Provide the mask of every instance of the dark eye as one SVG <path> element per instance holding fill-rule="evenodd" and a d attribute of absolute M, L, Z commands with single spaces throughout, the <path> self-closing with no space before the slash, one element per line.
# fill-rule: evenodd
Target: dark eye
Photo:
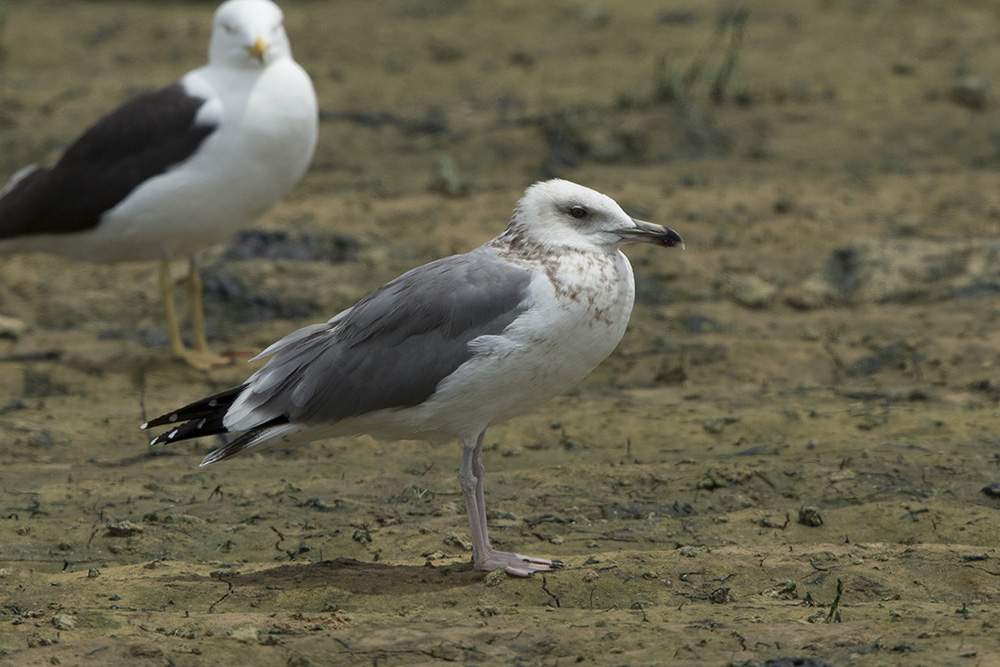
<path fill-rule="evenodd" d="M 573 206 L 570 210 L 571 216 L 577 219 L 581 219 L 587 217 L 588 213 L 587 209 L 581 206 Z"/>

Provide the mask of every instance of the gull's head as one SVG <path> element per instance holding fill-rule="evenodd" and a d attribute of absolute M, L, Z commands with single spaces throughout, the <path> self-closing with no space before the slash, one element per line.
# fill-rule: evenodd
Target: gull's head
<path fill-rule="evenodd" d="M 674 230 L 656 224 L 632 218 L 611 198 L 592 189 L 561 179 L 554 179 L 534 184 L 529 187 L 517 205 L 508 230 L 522 234 L 544 247 L 563 247 L 592 252 L 612 252 L 625 243 L 642 242 L 670 247 L 674 246 L 685 247 L 681 238 Z"/>
<path fill-rule="evenodd" d="M 209 63 L 245 69 L 266 67 L 269 63 L 282 58 L 291 57 L 291 47 L 283 25 L 283 14 L 280 8 L 270 0 L 228 0 L 219 7 L 215 14 L 209 50 Z"/>

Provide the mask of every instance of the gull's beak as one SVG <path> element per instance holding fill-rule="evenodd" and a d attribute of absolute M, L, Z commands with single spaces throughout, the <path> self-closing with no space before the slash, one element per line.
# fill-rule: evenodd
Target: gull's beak
<path fill-rule="evenodd" d="M 683 241 L 678 233 L 671 229 L 657 224 L 632 218 L 635 227 L 616 231 L 618 235 L 626 242 L 637 242 L 648 243 L 670 247 L 679 246 L 682 250 L 685 247 Z"/>
<path fill-rule="evenodd" d="M 262 65 L 267 66 L 269 58 L 268 51 L 268 46 L 259 35 L 251 46 L 246 47 L 248 53 Z"/>

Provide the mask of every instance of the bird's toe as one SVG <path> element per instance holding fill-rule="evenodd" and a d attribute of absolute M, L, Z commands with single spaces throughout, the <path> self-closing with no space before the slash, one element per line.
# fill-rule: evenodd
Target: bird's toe
<path fill-rule="evenodd" d="M 563 567 L 562 561 L 525 556 L 515 553 L 496 551 L 491 551 L 482 558 L 477 560 L 475 564 L 476 569 L 484 571 L 492 571 L 501 567 L 508 575 L 520 577 L 528 577 L 537 572 L 549 572 Z"/>
<path fill-rule="evenodd" d="M 205 371 L 230 365 L 234 363 L 234 359 L 232 357 L 221 355 L 209 351 L 185 350 L 175 351 L 172 356 L 175 360 L 180 361 L 196 369 Z"/>

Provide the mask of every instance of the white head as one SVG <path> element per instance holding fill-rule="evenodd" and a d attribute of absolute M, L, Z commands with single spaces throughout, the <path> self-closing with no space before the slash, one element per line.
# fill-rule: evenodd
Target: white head
<path fill-rule="evenodd" d="M 283 26 L 283 14 L 280 8 L 270 0 L 227 0 L 216 10 L 209 48 L 209 62 L 214 65 L 222 65 L 242 69 L 261 68 L 278 59 L 291 58 L 291 47 Z"/>
<path fill-rule="evenodd" d="M 508 229 L 508 233 L 516 233 L 544 247 L 564 247 L 593 252 L 612 252 L 624 243 L 645 242 L 666 246 L 683 245 L 681 237 L 671 229 L 629 217 L 613 199 L 596 191 L 565 180 L 555 179 L 531 185 L 518 203 Z"/>

